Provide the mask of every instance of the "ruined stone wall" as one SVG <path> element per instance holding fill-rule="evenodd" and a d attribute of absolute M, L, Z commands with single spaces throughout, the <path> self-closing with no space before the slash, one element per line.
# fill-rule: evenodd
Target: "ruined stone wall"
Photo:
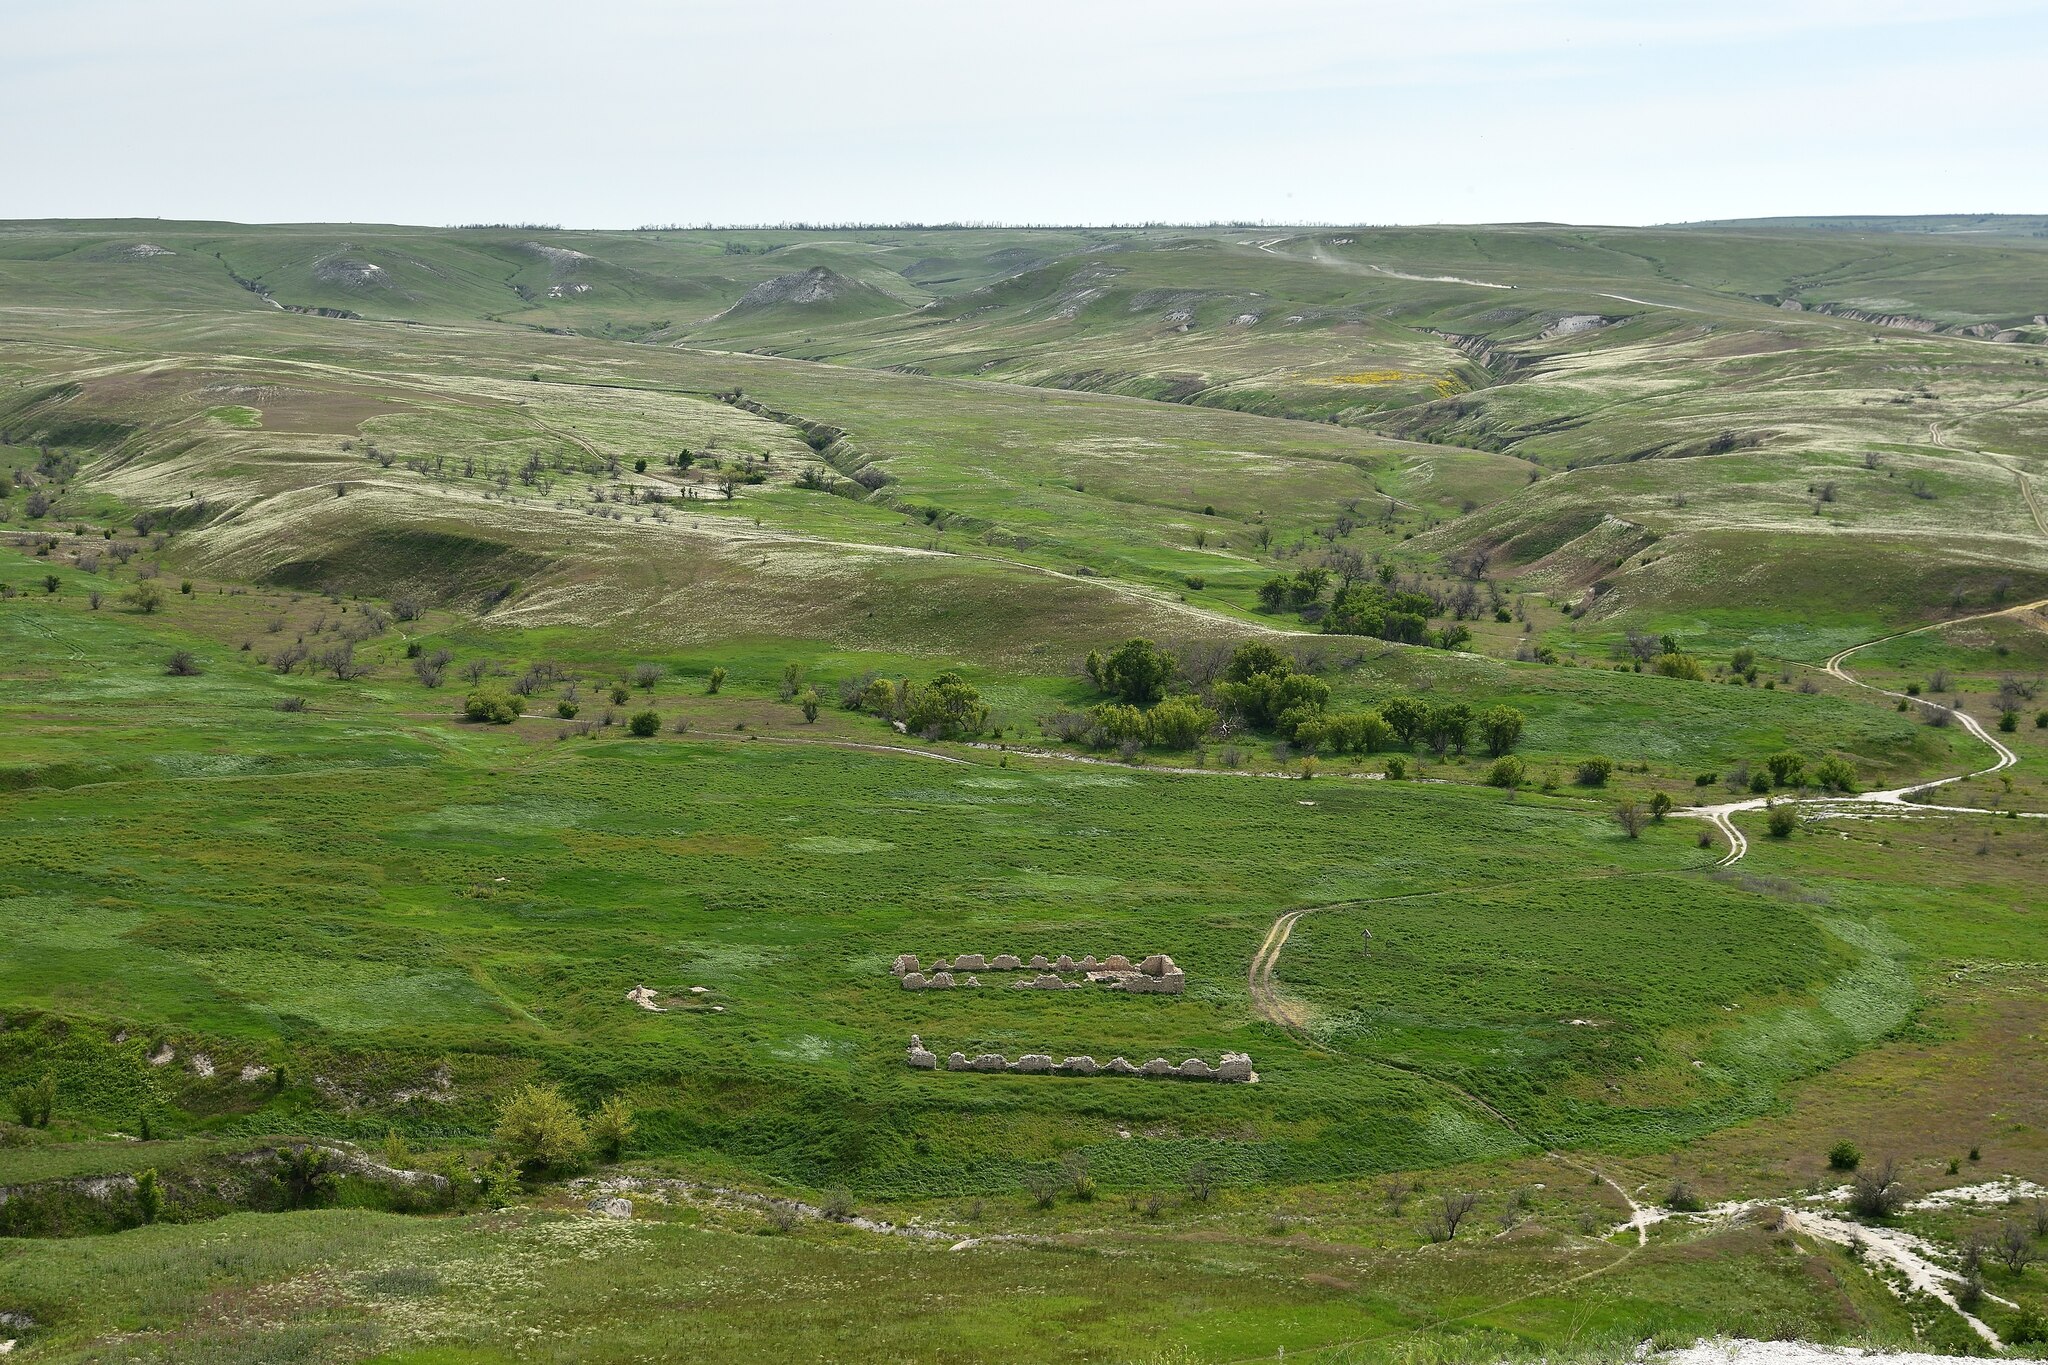
<path fill-rule="evenodd" d="M 946 1058 L 946 1071 L 1081 1076 L 1112 1075 L 1162 1079 L 1204 1080 L 1251 1083 L 1258 1079 L 1247 1053 L 1224 1053 L 1215 1067 L 1199 1058 L 1190 1058 L 1177 1065 L 1158 1057 L 1137 1065 L 1120 1056 L 1100 1064 L 1091 1056 L 1067 1057 L 1056 1062 L 1049 1054 L 1025 1054 L 1011 1062 L 1001 1054 L 983 1053 L 971 1058 L 956 1050 Z M 913 1069 L 938 1070 L 938 1055 L 925 1047 L 920 1037 L 913 1035 L 905 1060 Z"/>
<path fill-rule="evenodd" d="M 1135 967 L 1125 955 L 1113 954 L 1099 961 L 1092 953 L 1077 960 L 1067 953 L 1050 960 L 1040 953 L 1025 961 L 1010 953 L 987 957 L 982 954 L 963 954 L 954 959 L 938 958 L 927 973 L 914 953 L 898 955 L 891 969 L 905 990 L 918 990 L 981 986 L 975 972 L 1032 972 L 1031 978 L 1011 982 L 1013 988 L 1068 989 L 1092 983 L 1133 993 L 1181 994 L 1185 988 L 1185 974 L 1167 954 L 1151 954 Z M 1085 975 L 1085 982 L 1064 980 L 1061 973 Z"/>

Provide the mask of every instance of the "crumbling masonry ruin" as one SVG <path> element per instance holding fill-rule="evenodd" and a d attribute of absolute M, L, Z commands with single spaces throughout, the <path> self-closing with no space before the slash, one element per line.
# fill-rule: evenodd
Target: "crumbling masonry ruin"
<path fill-rule="evenodd" d="M 1259 1080 L 1247 1053 L 1224 1053 L 1215 1067 L 1198 1058 L 1190 1058 L 1177 1065 L 1158 1057 L 1137 1065 L 1120 1056 L 1098 1064 L 1092 1056 L 1068 1057 L 1057 1062 L 1048 1054 L 1025 1054 L 1010 1062 L 1002 1054 L 984 1053 L 972 1058 L 956 1050 L 946 1060 L 945 1069 L 951 1071 L 1082 1076 L 1111 1075 L 1158 1079 L 1176 1079 L 1250 1083 Z M 938 1055 L 925 1047 L 919 1035 L 912 1035 L 906 1060 L 913 1069 L 939 1070 Z"/>
<path fill-rule="evenodd" d="M 926 971 L 915 954 L 905 953 L 896 958 L 891 970 L 906 991 L 978 987 L 982 984 L 973 973 L 986 972 L 1032 973 L 1011 983 L 1013 989 L 1078 989 L 1091 983 L 1126 992 L 1180 994 L 1185 990 L 1185 974 L 1167 954 L 1152 954 L 1135 965 L 1121 953 L 1099 960 L 1091 953 L 1077 960 L 1066 953 L 1050 960 L 1040 953 L 1025 961 L 1009 953 L 988 958 L 981 954 L 964 954 L 952 960 L 940 957 Z M 1081 975 L 1084 980 L 1067 980 L 1068 975 Z"/>

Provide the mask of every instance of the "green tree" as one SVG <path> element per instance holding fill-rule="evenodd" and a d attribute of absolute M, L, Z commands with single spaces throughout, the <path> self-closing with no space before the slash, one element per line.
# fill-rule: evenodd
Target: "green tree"
<path fill-rule="evenodd" d="M 1510 753 L 1519 741 L 1524 729 L 1526 717 L 1518 709 L 1504 705 L 1496 705 L 1479 712 L 1474 721 L 1490 756 L 1497 758 Z"/>
<path fill-rule="evenodd" d="M 1432 749 L 1439 757 L 1452 750 L 1461 755 L 1465 752 L 1474 720 L 1471 708 L 1464 702 L 1453 702 L 1430 706 L 1424 726 L 1424 736 Z"/>
<path fill-rule="evenodd" d="M 1182 750 L 1194 747 L 1218 722 L 1218 714 L 1191 697 L 1174 697 L 1160 702 L 1147 716 L 1148 739 L 1154 746 L 1165 749 Z"/>
<path fill-rule="evenodd" d="M 1225 668 L 1224 677 L 1226 681 L 1240 683 L 1257 674 L 1287 674 L 1294 671 L 1294 661 L 1275 647 L 1265 642 L 1254 640 L 1236 646 Z"/>
<path fill-rule="evenodd" d="M 135 1192 L 138 1216 L 143 1224 L 153 1224 L 160 1215 L 163 1207 L 163 1196 L 156 1168 L 145 1168 L 137 1173 Z"/>
<path fill-rule="evenodd" d="M 523 713 L 524 699 L 493 683 L 482 683 L 467 694 L 464 701 L 464 716 L 471 722 L 499 724 L 511 724 Z"/>
<path fill-rule="evenodd" d="M 1658 674 L 1666 677 L 1697 681 L 1704 680 L 1704 670 L 1695 656 L 1678 652 L 1666 652 L 1655 658 L 1654 669 Z"/>
<path fill-rule="evenodd" d="M 1489 768 L 1485 779 L 1488 785 L 1514 791 L 1527 783 L 1527 769 L 1523 759 L 1509 753 L 1497 759 Z"/>
<path fill-rule="evenodd" d="M 1580 785 L 1590 787 L 1603 787 L 1611 776 L 1613 765 L 1611 760 L 1603 756 L 1595 756 L 1580 763 L 1575 770 L 1575 781 Z"/>
<path fill-rule="evenodd" d="M 1841 758 L 1832 756 L 1821 760 L 1815 767 L 1813 776 L 1816 783 L 1831 793 L 1850 793 L 1856 790 L 1856 776 L 1853 767 Z"/>
<path fill-rule="evenodd" d="M 1149 729 L 1146 714 L 1136 706 L 1122 703 L 1110 702 L 1092 707 L 1088 713 L 1091 723 L 1090 737 L 1101 747 L 1112 747 L 1129 742 L 1142 743 L 1147 738 Z"/>
<path fill-rule="evenodd" d="M 325 1151 L 309 1144 L 301 1144 L 280 1150 L 276 1177 L 283 1191 L 286 1207 L 296 1210 L 316 1207 L 323 1202 L 332 1184 Z"/>
<path fill-rule="evenodd" d="M 715 695 L 719 693 L 727 677 L 727 670 L 722 666 L 714 666 L 708 673 L 706 691 L 708 695 Z"/>
<path fill-rule="evenodd" d="M 1780 787 L 1796 786 L 1803 780 L 1805 773 L 1805 759 L 1797 753 L 1787 750 L 1770 756 L 1766 761 L 1766 768 L 1774 785 Z"/>
<path fill-rule="evenodd" d="M 1291 664 L 1282 664 L 1286 671 L 1266 671 L 1254 673 L 1240 681 L 1228 680 L 1216 685 L 1215 697 L 1226 709 L 1239 715 L 1254 729 L 1277 730 L 1286 737 L 1292 737 L 1295 721 L 1318 714 L 1326 704 L 1330 693 L 1329 685 L 1317 677 L 1292 671 Z"/>
<path fill-rule="evenodd" d="M 1148 706 L 1162 699 L 1177 664 L 1176 656 L 1142 637 L 1133 637 L 1105 656 L 1091 651 L 1086 660 L 1086 669 L 1098 688 L 1120 701 L 1141 706 Z"/>
<path fill-rule="evenodd" d="M 659 713 L 650 708 L 636 713 L 629 719 L 627 727 L 628 733 L 634 738 L 648 738 L 659 734 L 661 719 Z"/>
<path fill-rule="evenodd" d="M 1660 791 L 1653 794 L 1649 803 L 1649 809 L 1652 819 L 1659 822 L 1663 821 L 1674 806 L 1673 800 L 1667 793 Z"/>
<path fill-rule="evenodd" d="M 590 1119 L 589 1134 L 591 1145 L 603 1160 L 616 1161 L 623 1153 L 635 1132 L 636 1126 L 631 1105 L 623 1096 L 615 1095 L 602 1102 Z"/>
<path fill-rule="evenodd" d="M 876 678 L 863 689 L 859 698 L 859 708 L 871 714 L 886 718 L 893 718 L 899 710 L 900 693 L 898 688 L 886 678 Z"/>
<path fill-rule="evenodd" d="M 1396 696 L 1382 703 L 1378 710 L 1403 747 L 1412 747 L 1423 734 L 1429 711 L 1427 704 L 1408 696 Z"/>
<path fill-rule="evenodd" d="M 820 709 L 820 698 L 815 686 L 805 687 L 798 699 L 798 704 L 807 723 L 815 723 Z"/>
<path fill-rule="evenodd" d="M 575 1109 L 554 1086 L 528 1085 L 511 1095 L 500 1107 L 493 1141 L 498 1154 L 523 1173 L 568 1165 L 582 1156 L 586 1143 L 585 1126 Z"/>
<path fill-rule="evenodd" d="M 965 738 L 981 733 L 987 726 L 989 708 L 981 702 L 978 691 L 958 673 L 950 670 L 937 674 L 928 684 L 912 687 L 904 709 L 904 724 L 910 733 L 932 738 Z"/>
<path fill-rule="evenodd" d="M 1797 818 L 1792 808 L 1786 804 L 1772 807 L 1767 820 L 1767 830 L 1772 837 L 1781 839 L 1789 837 L 1797 827 Z"/>

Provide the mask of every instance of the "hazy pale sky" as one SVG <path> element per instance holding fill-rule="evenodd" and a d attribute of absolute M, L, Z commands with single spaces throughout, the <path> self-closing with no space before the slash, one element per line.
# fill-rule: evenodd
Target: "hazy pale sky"
<path fill-rule="evenodd" d="M 2048 212 L 2048 141 L 2041 124 L 2048 16 L 2044 0 L 1394 0 L 675 0 L 479 0 L 0 0 L 0 217 L 150 216 L 250 221 L 543 222 L 592 227 L 797 220 L 1083 222 L 1232 219 L 1385 223 L 1532 220 L 1632 223 L 1796 213 Z"/>

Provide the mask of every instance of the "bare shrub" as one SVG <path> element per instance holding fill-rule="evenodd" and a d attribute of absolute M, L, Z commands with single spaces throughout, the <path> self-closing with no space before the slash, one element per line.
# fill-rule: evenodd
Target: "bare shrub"
<path fill-rule="evenodd" d="M 1454 1239 L 1459 1228 L 1479 1202 L 1479 1195 L 1468 1192 L 1447 1192 L 1440 1197 L 1438 1206 L 1430 1215 L 1424 1225 L 1424 1234 L 1431 1242 L 1447 1242 Z"/>
<path fill-rule="evenodd" d="M 1898 1178 L 1899 1170 L 1896 1159 L 1888 1158 L 1874 1166 L 1866 1166 L 1859 1171 L 1852 1185 L 1849 1200 L 1851 1211 L 1864 1218 L 1887 1218 L 1895 1215 L 1907 1200 L 1907 1190 Z"/>

